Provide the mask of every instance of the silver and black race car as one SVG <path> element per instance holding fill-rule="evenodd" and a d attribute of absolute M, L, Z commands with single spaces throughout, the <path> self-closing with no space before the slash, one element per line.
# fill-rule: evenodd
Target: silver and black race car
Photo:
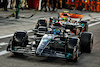
<path fill-rule="evenodd" d="M 57 27 L 51 27 L 49 31 L 45 34 L 44 33 L 43 37 L 34 37 L 32 42 L 33 43 L 29 44 L 28 36 L 27 38 L 27 33 L 25 32 L 16 32 L 14 35 L 12 41 L 11 39 L 7 47 L 7 51 L 13 52 L 15 54 L 31 54 L 37 56 L 41 56 L 56 57 L 64 58 L 68 60 L 72 60 L 77 61 L 79 56 L 80 51 L 82 54 L 83 52 L 90 53 L 92 51 L 93 41 L 93 34 L 89 32 L 83 32 L 79 34 L 81 35 L 78 35 L 72 34 L 70 29 L 66 29 Z"/>
<path fill-rule="evenodd" d="M 38 29 L 39 26 L 42 26 L 47 27 L 47 19 L 43 17 L 41 18 L 39 18 L 37 23 L 35 29 Z"/>
<path fill-rule="evenodd" d="M 48 28 L 43 26 L 39 26 L 38 29 L 33 29 L 34 33 L 34 35 L 36 35 L 38 37 L 42 37 L 48 30 Z"/>

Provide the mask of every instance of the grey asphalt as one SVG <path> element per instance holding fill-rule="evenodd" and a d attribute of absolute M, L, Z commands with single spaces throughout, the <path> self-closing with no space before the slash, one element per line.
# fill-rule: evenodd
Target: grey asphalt
<path fill-rule="evenodd" d="M 40 57 L 30 56 L 24 55 L 26 56 L 15 56 L 11 53 L 10 53 L 0 56 L 0 67 L 100 67 L 100 44 L 99 46 L 100 42 L 100 24 L 90 27 L 89 28 L 89 32 L 92 32 L 94 35 L 94 42 L 93 49 L 92 53 L 88 54 L 89 53 L 84 53 L 81 55 L 80 56 L 78 62 L 68 62 L 64 59 L 58 58 Z M 57 17 L 57 13 L 59 12 L 46 12 L 46 13 L 42 11 L 43 12 L 38 11 L 35 15 L 35 16 L 29 19 L 23 19 L 21 18 L 17 20 L 14 18 L 7 19 L 3 20 L 0 20 L 0 36 L 1 36 L 14 33 L 17 30 L 28 30 L 33 29 L 39 17 L 43 17 L 43 16 L 47 18 L 47 20 L 50 16 L 54 16 Z M 84 18 L 83 19 L 89 18 L 88 14 L 92 14 L 94 16 L 99 16 L 99 13 L 95 13 L 86 11 L 82 11 L 82 12 L 75 10 L 70 11 L 73 13 L 80 13 L 84 15 Z M 4 17 L 6 16 L 12 12 L 14 11 L 9 11 L 8 13 L 7 12 L 0 11 L 0 16 L 5 16 Z M 27 16 L 31 15 L 32 11 L 31 10 L 27 10 L 23 13 Z M 10 38 L 3 38 L 5 39 L 0 39 L 0 43 L 3 42 L 9 43 L 8 42 Z M 1 47 L 3 48 L 0 48 L 0 52 L 6 49 L 6 46 L 0 46 Z M 67 9 L 62 9 L 58 11 L 63 11 Z M 20 15 L 22 16 L 23 12 L 22 11 Z M 28 13 L 28 15 L 26 14 L 27 13 Z M 95 19 L 90 19 L 93 20 Z M 29 13 L 27 12 L 29 12 L 31 13 Z M 7 13 L 6 15 L 5 12 L 6 13 Z M 2 15 L 1 14 L 2 12 Z M 6 23 L 3 23 L 4 22 Z"/>

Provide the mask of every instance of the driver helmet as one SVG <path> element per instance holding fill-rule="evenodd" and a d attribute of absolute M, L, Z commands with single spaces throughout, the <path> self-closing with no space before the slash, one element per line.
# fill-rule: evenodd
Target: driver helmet
<path fill-rule="evenodd" d="M 67 13 L 64 13 L 64 16 L 68 16 Z"/>
<path fill-rule="evenodd" d="M 65 21 L 69 20 L 68 19 L 64 17 L 63 20 Z"/>
<path fill-rule="evenodd" d="M 60 30 L 55 28 L 54 30 L 53 28 L 53 34 L 55 35 L 59 35 L 60 34 Z"/>

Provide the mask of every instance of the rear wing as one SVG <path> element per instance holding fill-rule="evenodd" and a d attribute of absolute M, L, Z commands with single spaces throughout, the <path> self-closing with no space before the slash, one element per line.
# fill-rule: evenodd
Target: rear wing
<path fill-rule="evenodd" d="M 64 16 L 64 12 L 59 12 L 59 16 L 62 17 L 69 18 L 67 17 L 76 18 L 81 18 L 82 20 L 83 16 L 84 15 L 74 14 L 70 13 L 66 13 L 67 15 L 68 16 Z"/>
<path fill-rule="evenodd" d="M 74 14 L 68 13 L 68 15 L 72 18 L 81 18 L 82 20 L 83 16 L 84 15 Z"/>

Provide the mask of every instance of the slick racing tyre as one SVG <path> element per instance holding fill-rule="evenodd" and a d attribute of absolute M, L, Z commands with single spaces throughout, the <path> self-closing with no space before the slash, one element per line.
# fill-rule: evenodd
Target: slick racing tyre
<path fill-rule="evenodd" d="M 82 54 L 83 52 L 90 53 L 92 51 L 93 43 L 93 34 L 92 33 L 84 32 L 81 34 L 80 41 L 80 45 L 81 49 L 80 47 Z"/>

